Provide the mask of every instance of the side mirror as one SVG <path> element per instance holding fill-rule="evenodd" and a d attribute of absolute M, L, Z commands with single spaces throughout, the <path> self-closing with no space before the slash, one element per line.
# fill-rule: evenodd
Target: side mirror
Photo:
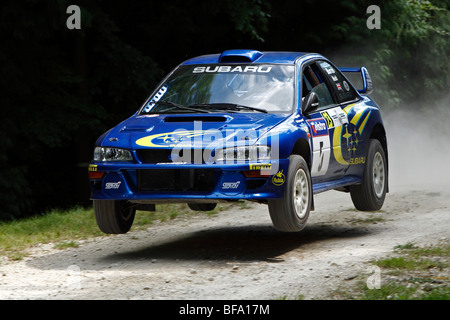
<path fill-rule="evenodd" d="M 315 92 L 311 92 L 303 99 L 302 104 L 302 113 L 305 114 L 310 112 L 318 108 L 319 104 L 319 102 L 317 94 Z"/>

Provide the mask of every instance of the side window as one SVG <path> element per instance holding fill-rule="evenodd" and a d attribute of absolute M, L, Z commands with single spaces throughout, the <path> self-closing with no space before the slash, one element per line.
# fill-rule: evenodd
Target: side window
<path fill-rule="evenodd" d="M 335 104 L 329 90 L 328 89 L 326 84 L 323 80 L 318 71 L 315 63 L 313 63 L 304 68 L 302 81 L 303 81 L 302 95 L 302 99 L 306 97 L 309 92 L 314 92 L 317 94 L 319 102 L 319 109 L 323 108 L 330 105 Z"/>
<path fill-rule="evenodd" d="M 355 100 L 357 98 L 357 94 L 353 88 L 344 77 L 341 72 L 337 70 L 326 61 L 321 61 L 317 63 L 323 71 L 323 74 L 328 78 L 335 93 L 339 103 L 343 103 L 343 102 Z"/>

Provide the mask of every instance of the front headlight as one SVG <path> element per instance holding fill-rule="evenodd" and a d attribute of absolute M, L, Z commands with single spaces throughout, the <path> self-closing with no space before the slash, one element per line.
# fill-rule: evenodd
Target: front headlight
<path fill-rule="evenodd" d="M 125 149 L 109 147 L 96 147 L 94 150 L 94 161 L 132 161 L 133 159 L 132 155 L 131 155 L 130 151 L 129 151 Z"/>
<path fill-rule="evenodd" d="M 241 146 L 239 147 L 233 147 L 216 150 L 216 157 L 215 155 L 216 162 L 231 161 L 229 162 L 236 161 L 251 161 L 266 160 L 270 160 L 271 156 L 271 150 L 269 146 Z"/>

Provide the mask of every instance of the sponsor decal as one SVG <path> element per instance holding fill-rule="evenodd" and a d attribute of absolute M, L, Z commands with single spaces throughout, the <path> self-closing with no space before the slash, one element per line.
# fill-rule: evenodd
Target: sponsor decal
<path fill-rule="evenodd" d="M 346 113 L 339 107 L 335 107 L 326 111 L 321 113 L 321 114 L 327 121 L 328 128 L 331 128 L 344 125 L 344 124 L 348 123 L 348 121 Z"/>
<path fill-rule="evenodd" d="M 350 90 L 349 83 L 348 85 L 347 81 L 343 81 L 343 84 L 346 91 L 349 91 Z"/>
<path fill-rule="evenodd" d="M 160 89 L 154 96 L 146 106 L 145 105 L 144 112 L 149 112 L 153 107 L 164 95 L 167 91 L 169 86 L 165 85 L 160 88 Z"/>
<path fill-rule="evenodd" d="M 332 75 L 335 74 L 335 71 L 333 67 L 328 63 L 324 61 L 320 62 L 319 61 L 319 66 L 320 65 L 322 69 L 326 71 L 328 75 Z M 335 81 L 333 77 L 334 82 Z"/>
<path fill-rule="evenodd" d="M 327 114 L 324 118 L 320 118 L 309 120 L 307 121 L 311 128 L 312 134 L 312 144 L 313 158 L 311 170 L 311 174 L 315 176 L 321 175 L 325 174 L 327 170 L 329 165 L 330 155 L 330 142 L 329 133 L 328 129 L 330 124 L 330 116 Z"/>
<path fill-rule="evenodd" d="M 269 66 L 214 66 L 198 66 L 200 67 L 195 67 L 192 72 L 193 73 L 236 73 L 234 72 L 243 73 L 269 73 L 273 67 Z"/>
<path fill-rule="evenodd" d="M 237 189 L 239 187 L 240 183 L 240 181 L 235 181 L 237 182 L 223 182 L 222 185 L 222 189 Z"/>
<path fill-rule="evenodd" d="M 249 164 L 249 170 L 259 170 L 263 171 L 267 170 L 271 170 L 271 164 Z"/>
<path fill-rule="evenodd" d="M 275 175 L 273 175 L 272 179 L 272 183 L 276 186 L 280 186 L 284 184 L 285 180 L 285 175 L 283 174 L 283 170 L 280 170 L 282 171 L 278 171 Z"/>
<path fill-rule="evenodd" d="M 244 178 L 240 173 L 234 172 L 224 172 L 218 183 L 218 188 L 220 192 L 228 196 L 236 195 L 241 193 L 244 191 L 245 187 Z"/>
<path fill-rule="evenodd" d="M 98 167 L 97 165 L 90 164 L 88 168 L 88 171 L 91 172 L 96 172 Z"/>
<path fill-rule="evenodd" d="M 335 71 L 332 67 L 329 67 L 324 69 L 327 73 L 327 74 L 331 75 L 335 73 Z"/>
<path fill-rule="evenodd" d="M 105 184 L 105 189 L 118 189 L 120 187 L 121 183 L 121 181 L 117 181 L 119 182 L 109 182 Z"/>
<path fill-rule="evenodd" d="M 365 163 L 365 157 L 358 157 L 356 158 L 351 158 L 350 161 L 350 165 L 366 164 Z"/>
<path fill-rule="evenodd" d="M 341 84 L 340 83 L 336 83 L 336 85 L 337 89 L 341 91 L 342 89 Z"/>
<path fill-rule="evenodd" d="M 156 134 L 141 138 L 136 141 L 136 144 L 141 146 L 148 147 L 191 147 L 192 138 L 198 136 L 203 136 L 205 132 L 201 130 L 182 130 L 180 131 L 168 132 Z"/>
<path fill-rule="evenodd" d="M 334 126 L 334 122 L 330 115 L 329 116 L 328 112 L 323 112 L 322 115 L 325 120 L 326 120 L 328 128 L 333 128 Z"/>
<path fill-rule="evenodd" d="M 326 122 L 324 118 L 319 118 L 315 119 L 307 120 L 307 122 L 310 126 L 312 130 L 312 136 L 314 137 L 328 135 L 328 127 Z"/>

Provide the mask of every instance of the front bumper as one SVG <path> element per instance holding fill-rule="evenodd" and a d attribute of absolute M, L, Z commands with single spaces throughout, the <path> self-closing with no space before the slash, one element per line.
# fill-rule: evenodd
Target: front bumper
<path fill-rule="evenodd" d="M 257 200 L 261 201 L 272 198 L 279 198 L 283 196 L 285 184 L 285 175 L 288 171 L 289 159 L 281 159 L 262 162 L 251 162 L 235 164 L 179 164 L 175 163 L 153 164 L 115 163 L 93 162 L 89 167 L 90 174 L 91 200 L 102 200 L 106 199 L 125 200 L 137 203 L 180 202 L 216 202 L 230 200 Z"/>

